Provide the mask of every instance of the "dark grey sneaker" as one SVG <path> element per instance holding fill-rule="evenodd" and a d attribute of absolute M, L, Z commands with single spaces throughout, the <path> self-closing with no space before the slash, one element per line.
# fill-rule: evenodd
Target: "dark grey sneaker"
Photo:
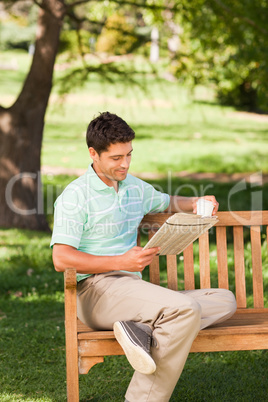
<path fill-rule="evenodd" d="M 139 372 L 143 374 L 152 374 L 156 370 L 156 366 L 154 361 L 151 356 L 150 349 L 153 340 L 152 333 L 151 329 L 146 325 L 139 323 L 131 321 L 116 321 L 113 327 L 115 336 L 117 340 L 123 349 L 129 362 L 134 369 Z"/>

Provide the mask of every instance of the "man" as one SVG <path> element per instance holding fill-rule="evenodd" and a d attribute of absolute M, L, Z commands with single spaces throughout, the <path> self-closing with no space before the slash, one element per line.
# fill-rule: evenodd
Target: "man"
<path fill-rule="evenodd" d="M 134 132 L 123 119 L 106 111 L 89 123 L 87 134 L 87 143 L 93 163 L 85 174 L 70 184 L 56 201 L 53 234 L 51 244 L 53 248 L 53 260 L 56 270 L 62 272 L 68 267 L 77 267 L 78 315 L 80 320 L 95 329 L 114 329 L 115 335 L 135 371 L 126 394 L 126 401 L 133 402 L 163 402 L 168 401 L 180 376 L 193 341 L 200 329 L 212 324 L 229 318 L 236 310 L 235 298 L 230 291 L 223 289 L 212 289 L 178 292 L 154 285 L 141 279 L 141 272 L 153 259 L 160 249 L 154 248 L 144 250 L 136 245 L 137 229 L 144 215 L 150 212 L 159 212 L 168 209 L 173 212 L 196 212 L 197 197 L 170 196 L 155 190 L 151 185 L 128 174 L 132 152 L 132 141 L 135 136 Z M 218 211 L 218 204 L 214 196 L 206 196 L 214 205 L 213 215 Z"/>

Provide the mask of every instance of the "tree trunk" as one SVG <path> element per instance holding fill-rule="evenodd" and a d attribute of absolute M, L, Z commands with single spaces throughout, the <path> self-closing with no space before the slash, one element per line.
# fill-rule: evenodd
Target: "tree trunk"
<path fill-rule="evenodd" d="M 64 12 L 64 3 L 59 0 L 43 0 L 39 14 L 35 50 L 31 67 L 21 92 L 13 105 L 7 109 L 0 107 L 0 203 L 1 207 L 0 216 L 0 226 L 7 228 L 13 227 L 37 230 L 49 230 L 43 207 L 43 199 L 40 172 L 40 158 L 45 114 L 52 85 L 53 69 L 58 48 L 59 38 Z"/>

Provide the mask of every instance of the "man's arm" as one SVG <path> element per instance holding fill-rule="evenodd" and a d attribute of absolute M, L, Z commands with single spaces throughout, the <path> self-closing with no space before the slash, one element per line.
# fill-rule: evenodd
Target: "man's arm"
<path fill-rule="evenodd" d="M 133 272 L 141 272 L 148 265 L 152 262 L 154 256 L 159 252 L 160 248 L 157 247 L 145 250 L 140 247 L 134 247 L 122 255 L 112 256 L 97 256 L 80 251 L 75 248 L 68 245 L 60 244 L 55 243 L 53 247 L 53 251 L 52 255 L 53 261 L 56 271 L 60 272 L 64 272 L 66 268 L 75 267 L 78 273 L 85 274 L 95 274 L 113 271 L 122 270 Z"/>
<path fill-rule="evenodd" d="M 170 196 L 170 202 L 169 206 L 166 210 L 166 212 L 191 212 L 196 213 L 197 209 L 197 205 L 196 205 L 199 198 L 203 198 L 207 200 L 212 202 L 214 206 L 214 209 L 212 214 L 215 215 L 218 210 L 219 204 L 214 196 L 208 195 L 209 196 L 199 197 L 192 197 L 174 196 Z"/>

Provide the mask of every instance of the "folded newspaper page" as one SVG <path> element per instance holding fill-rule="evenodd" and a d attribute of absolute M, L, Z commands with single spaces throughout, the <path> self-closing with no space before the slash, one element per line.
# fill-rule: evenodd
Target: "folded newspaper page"
<path fill-rule="evenodd" d="M 161 247 L 159 254 L 164 255 L 169 254 L 174 255 L 180 253 L 205 232 L 218 222 L 217 217 L 203 217 L 199 215 L 180 213 L 176 213 L 170 217 L 166 221 L 144 247 L 144 249 L 155 247 Z"/>

